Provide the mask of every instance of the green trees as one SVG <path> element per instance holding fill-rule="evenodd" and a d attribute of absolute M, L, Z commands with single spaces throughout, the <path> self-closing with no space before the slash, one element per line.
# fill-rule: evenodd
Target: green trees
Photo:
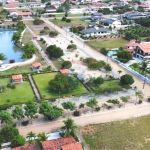
<path fill-rule="evenodd" d="M 69 118 L 63 121 L 64 122 L 64 126 L 63 126 L 60 128 L 64 130 L 64 135 L 62 136 L 66 137 L 71 136 L 75 138 L 76 140 L 77 138 L 77 133 L 79 128 L 80 127 L 75 124 L 73 119 Z"/>
<path fill-rule="evenodd" d="M 132 55 L 128 50 L 125 50 L 118 52 L 117 55 L 119 61 L 125 63 L 132 59 Z"/>
<path fill-rule="evenodd" d="M 136 99 L 136 100 L 135 104 L 137 104 L 138 99 L 140 101 L 143 97 L 143 93 L 141 91 L 137 91 L 136 93 L 135 91 Z"/>
<path fill-rule="evenodd" d="M 13 118 L 18 120 L 20 124 L 20 121 L 24 118 L 24 114 L 21 106 L 15 106 L 15 109 L 12 110 L 12 116 Z"/>
<path fill-rule="evenodd" d="M 49 34 L 50 37 L 55 37 L 59 34 L 55 31 L 51 31 Z"/>
<path fill-rule="evenodd" d="M 62 74 L 57 74 L 54 79 L 49 82 L 50 90 L 54 92 L 65 92 L 63 93 L 71 91 L 75 89 L 76 89 L 79 84 L 79 81 L 75 78 L 71 76 L 67 76 Z"/>
<path fill-rule="evenodd" d="M 36 136 L 36 134 L 35 133 L 31 131 L 31 132 L 28 133 L 26 139 L 27 137 L 30 144 L 31 144 L 35 138 Z"/>
<path fill-rule="evenodd" d="M 39 25 L 44 23 L 44 21 L 37 18 L 33 21 L 34 26 L 35 25 Z"/>
<path fill-rule="evenodd" d="M 98 78 L 94 79 L 93 83 L 96 85 L 100 85 L 104 83 L 105 80 L 100 76 L 101 77 L 96 77 Z"/>
<path fill-rule="evenodd" d="M 13 122 L 12 118 L 9 112 L 4 110 L 3 109 L 0 113 L 0 119 L 1 123 L 7 123 L 5 124 L 11 125 Z"/>
<path fill-rule="evenodd" d="M 19 135 L 18 129 L 11 126 L 7 126 L 3 127 L 0 131 L 0 135 L 2 135 L 4 140 L 4 142 L 11 142 L 12 141 L 14 137 Z"/>
<path fill-rule="evenodd" d="M 76 104 L 70 101 L 66 102 L 63 102 L 62 105 L 64 109 L 73 111 L 74 110 L 76 109 Z"/>
<path fill-rule="evenodd" d="M 92 112 L 94 108 L 98 106 L 98 102 L 96 98 L 93 98 L 91 99 L 87 102 L 86 103 L 87 106 L 91 108 L 92 108 Z"/>
<path fill-rule="evenodd" d="M 70 5 L 70 1 L 68 0 L 66 0 L 62 5 L 63 10 L 65 13 L 65 17 L 69 16 L 68 15 L 68 13 L 71 7 Z"/>
<path fill-rule="evenodd" d="M 45 102 L 42 102 L 39 108 L 39 113 L 44 115 L 46 121 L 47 120 L 52 120 L 57 118 L 61 116 L 62 116 L 63 110 L 62 109 L 57 107 L 58 106 L 50 106 L 48 102 L 47 101 L 43 101 Z"/>
<path fill-rule="evenodd" d="M 33 55 L 34 54 L 36 53 L 36 50 L 35 46 L 27 43 L 23 48 L 23 53 L 22 58 L 31 58 Z"/>
<path fill-rule="evenodd" d="M 123 103 L 124 101 L 124 106 L 125 108 L 125 103 L 129 101 L 130 97 L 131 96 L 122 96 L 121 99 Z"/>
<path fill-rule="evenodd" d="M 148 62 L 144 61 L 141 63 L 142 74 L 144 74 L 147 69 L 148 65 Z"/>
<path fill-rule="evenodd" d="M 69 61 L 64 61 L 62 64 L 62 68 L 64 69 L 68 69 L 72 67 L 72 63 Z"/>
<path fill-rule="evenodd" d="M 32 119 L 34 119 L 38 117 L 38 115 L 36 115 L 38 108 L 36 103 L 31 101 L 29 101 L 29 103 L 28 101 L 24 107 L 25 111 L 25 114 L 31 121 L 32 124 Z"/>
<path fill-rule="evenodd" d="M 19 31 L 17 32 L 15 32 L 12 37 L 12 41 L 15 43 L 18 43 L 21 37 L 21 32 Z"/>
<path fill-rule="evenodd" d="M 15 136 L 12 141 L 11 143 L 11 147 L 15 147 L 22 146 L 24 145 L 26 141 L 24 137 L 20 135 L 16 136 Z"/>
<path fill-rule="evenodd" d="M 59 58 L 64 55 L 63 50 L 55 45 L 50 45 L 49 48 L 48 46 L 46 50 L 50 58 L 53 58 L 51 57 L 55 58 Z"/>
<path fill-rule="evenodd" d="M 0 60 L 6 60 L 7 59 L 5 55 L 2 53 L 0 53 Z"/>
<path fill-rule="evenodd" d="M 120 83 L 123 85 L 130 85 L 134 83 L 134 80 L 132 76 L 128 74 L 124 74 L 126 75 L 122 75 L 120 79 Z"/>
<path fill-rule="evenodd" d="M 49 138 L 48 137 L 44 132 L 37 135 L 38 137 L 38 141 L 40 142 L 45 141 Z"/>
<path fill-rule="evenodd" d="M 104 68 L 105 70 L 110 72 L 111 70 L 112 72 L 112 66 L 111 68 L 110 64 L 106 64 L 105 66 L 104 64 Z"/>
<path fill-rule="evenodd" d="M 69 45 L 68 45 L 67 49 L 73 51 L 77 49 L 77 46 L 75 44 L 71 44 Z"/>

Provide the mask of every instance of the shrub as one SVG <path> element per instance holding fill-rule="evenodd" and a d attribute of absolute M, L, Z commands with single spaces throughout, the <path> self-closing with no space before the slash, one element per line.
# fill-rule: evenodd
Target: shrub
<path fill-rule="evenodd" d="M 134 80 L 132 76 L 128 74 L 124 74 L 126 75 L 122 75 L 120 79 L 120 83 L 123 85 L 130 85 L 134 83 Z"/>
<path fill-rule="evenodd" d="M 62 17 L 61 21 L 62 19 L 62 21 L 66 21 L 66 17 Z"/>
<path fill-rule="evenodd" d="M 54 31 L 51 31 L 49 34 L 50 37 L 54 37 L 58 35 L 58 33 Z"/>
<path fill-rule="evenodd" d="M 76 110 L 73 112 L 74 117 L 75 116 L 80 116 L 81 115 L 80 111 Z"/>
<path fill-rule="evenodd" d="M 27 121 L 23 121 L 21 124 L 23 125 L 21 126 L 27 126 L 29 122 L 28 120 Z"/>
<path fill-rule="evenodd" d="M 11 87 L 11 89 L 15 89 L 16 88 L 15 84 L 12 84 Z"/>
<path fill-rule="evenodd" d="M 9 88 L 11 88 L 12 84 L 10 83 L 8 83 L 7 86 Z"/>
<path fill-rule="evenodd" d="M 16 136 L 15 136 L 11 143 L 11 147 L 16 147 L 24 145 L 26 141 L 24 137 L 20 135 Z"/>
<path fill-rule="evenodd" d="M 71 19 L 66 19 L 66 22 L 70 23 L 71 21 Z"/>
<path fill-rule="evenodd" d="M 44 23 L 44 21 L 37 18 L 37 20 L 36 18 L 33 22 L 34 25 L 39 25 Z"/>
<path fill-rule="evenodd" d="M 100 111 L 100 107 L 96 107 L 95 109 L 96 111 Z"/>
<path fill-rule="evenodd" d="M 139 104 L 140 104 L 144 101 L 141 100 L 139 100 Z"/>

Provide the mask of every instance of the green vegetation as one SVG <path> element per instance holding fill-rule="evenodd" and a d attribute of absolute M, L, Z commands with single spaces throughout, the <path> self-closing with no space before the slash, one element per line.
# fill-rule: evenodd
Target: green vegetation
<path fill-rule="evenodd" d="M 121 62 L 126 63 L 130 60 L 132 59 L 132 55 L 131 52 L 130 52 L 127 50 L 121 50 L 123 51 L 119 51 L 117 54 L 118 60 Z"/>
<path fill-rule="evenodd" d="M 130 41 L 121 38 L 119 39 L 115 39 L 103 40 L 99 41 L 99 40 L 90 41 L 86 41 L 85 43 L 93 48 L 97 50 L 100 50 L 102 48 L 112 48 L 123 47 Z"/>
<path fill-rule="evenodd" d="M 56 73 L 49 73 L 45 74 L 33 75 L 33 77 L 38 88 L 42 96 L 46 99 L 54 98 L 58 98 L 59 96 L 59 92 L 50 92 L 49 89 L 49 81 L 53 79 L 54 79 L 54 77 L 58 74 Z M 88 92 L 82 84 L 79 84 L 77 88 L 74 91 L 66 93 L 60 93 L 60 97 L 74 95 L 80 95 L 84 93 L 88 93 Z"/>
<path fill-rule="evenodd" d="M 22 39 L 22 43 L 25 44 L 30 43 L 28 44 L 33 44 L 31 40 L 32 39 L 32 35 L 28 29 L 27 28 L 23 35 Z"/>
<path fill-rule="evenodd" d="M 4 79 L 0 79 L 0 85 L 5 87 L 4 91 L 1 93 L 0 94 L 1 99 L 0 101 L 0 105 L 8 104 L 9 105 L 19 104 L 24 103 L 28 101 L 33 99 L 34 98 L 34 94 L 31 87 L 29 82 L 27 81 L 22 82 L 24 83 L 16 84 L 15 86 L 16 88 L 15 89 L 11 89 L 7 87 L 6 87 L 8 83 L 11 83 L 11 79 L 9 78 L 2 78 Z"/>
<path fill-rule="evenodd" d="M 50 21 L 57 25 L 57 26 L 61 26 L 65 27 L 70 26 L 73 24 L 83 24 L 83 26 L 87 26 L 88 24 L 88 23 L 81 20 L 79 19 L 81 18 L 73 18 L 72 17 L 71 22 L 65 22 L 60 19 L 51 19 Z"/>
<path fill-rule="evenodd" d="M 106 149 L 113 150 L 121 150 L 126 149 L 139 150 L 143 149 L 144 150 L 149 150 L 150 145 L 149 138 L 150 132 L 149 128 L 150 120 L 150 115 L 141 117 L 138 118 L 130 119 L 122 121 L 113 122 L 102 124 L 89 125 L 82 128 L 83 138 L 84 136 L 85 142 L 89 145 L 89 149 L 92 150 L 102 150 Z"/>
<path fill-rule="evenodd" d="M 34 26 L 35 25 L 40 25 L 44 23 L 44 21 L 37 18 L 33 21 Z"/>

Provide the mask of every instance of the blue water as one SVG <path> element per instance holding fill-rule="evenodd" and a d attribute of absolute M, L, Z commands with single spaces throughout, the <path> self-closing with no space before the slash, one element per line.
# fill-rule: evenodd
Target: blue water
<path fill-rule="evenodd" d="M 109 51 L 108 54 L 108 56 L 113 56 L 111 55 L 117 54 L 117 51 Z"/>
<path fill-rule="evenodd" d="M 9 63 L 10 60 L 13 59 L 16 61 L 14 62 L 21 62 L 24 60 L 22 59 L 21 58 L 22 54 L 22 50 L 14 45 L 14 44 L 11 40 L 11 39 L 13 35 L 14 31 L 0 31 L 0 53 L 3 53 L 7 58 L 7 60 L 2 61 L 5 63 Z"/>

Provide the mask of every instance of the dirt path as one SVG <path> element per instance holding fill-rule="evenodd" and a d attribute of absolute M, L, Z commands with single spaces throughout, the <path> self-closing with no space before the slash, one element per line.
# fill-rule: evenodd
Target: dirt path
<path fill-rule="evenodd" d="M 73 117 L 73 118 L 78 125 L 83 126 L 90 124 L 101 123 L 109 122 L 114 121 L 122 120 L 124 119 L 136 117 L 143 116 L 149 114 L 150 114 L 150 104 L 144 103 L 146 104 L 143 104 L 136 106 L 135 105 L 131 107 L 111 110 L 107 111 L 105 111 L 98 113 L 93 113 L 86 115 L 84 115 L 80 117 Z M 47 123 L 43 123 L 29 126 L 25 127 L 20 127 L 19 130 L 20 134 L 24 136 L 25 136 L 31 131 L 37 134 L 43 132 L 48 133 L 52 131 L 60 128 L 63 124 L 62 120 L 58 120 L 60 121 L 55 121 Z"/>

